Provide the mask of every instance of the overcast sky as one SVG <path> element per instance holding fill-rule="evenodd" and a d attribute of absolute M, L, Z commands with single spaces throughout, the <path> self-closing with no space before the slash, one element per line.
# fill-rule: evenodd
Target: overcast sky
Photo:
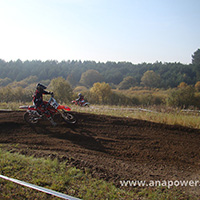
<path fill-rule="evenodd" d="M 200 46 L 200 0 L 0 0 L 0 58 L 7 61 L 20 59 L 23 60 L 56 60 L 60 61 L 65 60 L 90 60 L 99 62 L 116 61 L 114 62 L 124 61 L 131 62 L 135 64 L 146 62 L 153 63 L 157 61 L 166 62 L 180 62 L 184 64 L 191 64 L 191 56 Z"/>

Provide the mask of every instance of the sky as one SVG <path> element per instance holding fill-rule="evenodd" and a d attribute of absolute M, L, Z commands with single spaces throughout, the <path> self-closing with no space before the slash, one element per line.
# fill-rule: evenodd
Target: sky
<path fill-rule="evenodd" d="M 110 61 L 117 62 L 130 62 L 134 64 L 142 63 L 169 62 L 179 62 L 185 64 L 191 63 L 192 56 L 200 47 L 200 0 L 0 0 L 0 59 L 7 61 L 19 59 L 23 61 L 28 60 L 55 60 L 59 61 L 68 60 L 74 60 L 104 62 Z"/>

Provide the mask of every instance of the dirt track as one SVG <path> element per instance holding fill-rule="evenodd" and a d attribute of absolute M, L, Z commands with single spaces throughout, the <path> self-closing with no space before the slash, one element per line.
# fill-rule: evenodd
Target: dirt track
<path fill-rule="evenodd" d="M 165 125 L 151 122 L 133 119 L 104 116 L 80 113 L 75 113 L 79 121 L 78 125 L 74 127 L 70 127 L 59 118 L 55 119 L 58 123 L 58 127 L 53 127 L 47 122 L 43 122 L 33 128 L 24 122 L 23 117 L 24 112 L 0 112 L 0 144 L 18 144 L 13 147 L 15 151 L 19 151 L 24 154 L 33 154 L 36 156 L 49 156 L 53 158 L 66 159 L 73 165 L 79 168 L 90 168 L 93 175 L 115 183 L 119 186 L 119 180 L 199 180 L 200 164 L 200 130 L 191 129 L 186 127 Z M 196 187 L 195 193 L 200 191 Z"/>

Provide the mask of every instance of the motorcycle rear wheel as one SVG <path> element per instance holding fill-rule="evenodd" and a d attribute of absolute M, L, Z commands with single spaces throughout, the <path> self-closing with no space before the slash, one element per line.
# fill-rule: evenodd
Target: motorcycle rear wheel
<path fill-rule="evenodd" d="M 77 119 L 75 115 L 73 113 L 69 112 L 63 112 L 62 115 L 63 118 L 66 123 L 72 124 L 76 124 L 78 120 Z"/>
<path fill-rule="evenodd" d="M 37 124 L 38 122 L 38 117 L 35 116 L 27 112 L 24 114 L 24 119 L 27 123 L 32 124 Z"/>

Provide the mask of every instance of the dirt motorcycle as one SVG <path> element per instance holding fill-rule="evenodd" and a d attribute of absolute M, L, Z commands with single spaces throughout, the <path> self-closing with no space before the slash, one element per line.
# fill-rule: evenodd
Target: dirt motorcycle
<path fill-rule="evenodd" d="M 51 97 L 49 100 L 50 101 L 44 101 L 44 103 L 47 107 L 47 109 L 50 114 L 52 118 L 56 115 L 55 114 L 59 113 L 62 117 L 65 122 L 69 124 L 75 124 L 77 123 L 77 119 L 75 115 L 69 111 L 71 111 L 71 110 L 68 106 L 60 105 L 57 102 L 54 98 L 52 94 Z M 33 106 L 22 106 L 18 107 L 21 109 L 25 109 L 26 111 L 24 115 L 24 119 L 27 123 L 32 124 L 36 124 L 41 120 L 45 118 L 45 115 L 39 113 L 35 105 L 31 105 Z"/>
<path fill-rule="evenodd" d="M 73 100 L 71 103 L 75 105 L 77 105 L 83 107 L 89 107 L 90 103 L 89 105 L 89 102 L 84 101 L 86 100 L 81 101 Z"/>

